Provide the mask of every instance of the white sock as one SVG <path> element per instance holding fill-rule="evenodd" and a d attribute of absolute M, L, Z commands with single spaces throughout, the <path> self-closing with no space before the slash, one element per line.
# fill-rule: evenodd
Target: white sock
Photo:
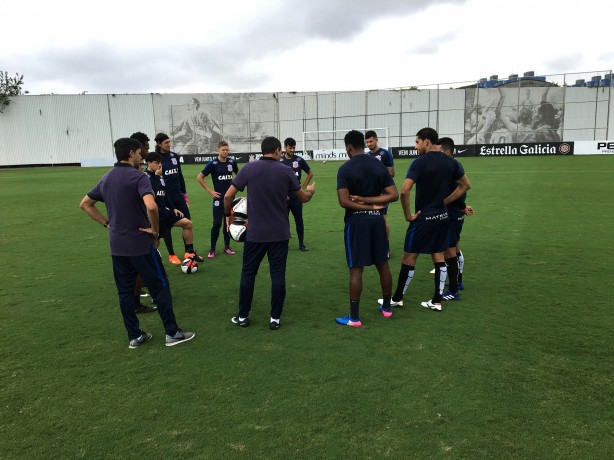
<path fill-rule="evenodd" d="M 270 322 L 274 322 L 278 324 L 280 324 L 280 319 L 275 319 L 271 317 L 270 320 Z"/>

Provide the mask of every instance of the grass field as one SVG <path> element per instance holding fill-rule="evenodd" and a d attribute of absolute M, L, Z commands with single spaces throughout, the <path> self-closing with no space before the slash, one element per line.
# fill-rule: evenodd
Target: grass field
<path fill-rule="evenodd" d="M 347 273 L 342 242 L 342 212 L 336 201 L 336 163 L 312 164 L 318 189 L 315 198 L 305 208 L 307 254 L 298 251 L 296 238 L 291 241 L 283 328 L 275 332 L 268 330 L 269 265 L 261 266 L 249 328 L 241 330 L 229 322 L 237 310 L 241 252 L 205 262 L 197 274 L 188 276 L 166 263 L 181 328 L 197 332 L 195 340 L 175 348 L 164 347 L 164 333 L 157 315 L 141 316 L 141 327 L 155 335 L 151 343 L 129 351 L 114 287 L 106 232 L 77 207 L 106 169 L 56 168 L 0 170 L 1 317 L 0 458 L 358 458 L 562 458 L 605 459 L 614 457 L 614 325 L 612 305 L 614 202 L 609 195 L 614 185 L 614 157 L 594 157 L 479 158 L 462 160 L 473 187 L 468 200 L 477 213 L 465 223 L 462 245 L 466 260 L 462 298 L 438 314 L 418 306 L 432 294 L 431 261 L 421 256 L 403 307 L 387 320 L 378 315 L 375 301 L 380 295 L 375 268 L 365 270 L 361 329 L 345 328 L 334 323 L 334 317 L 347 314 Z M 207 253 L 211 220 L 210 200 L 196 182 L 197 166 L 185 166 L 198 251 Z M 406 226 L 398 203 L 390 208 L 392 268 L 395 285 Z M 398 187 L 410 162 L 396 163 Z"/>

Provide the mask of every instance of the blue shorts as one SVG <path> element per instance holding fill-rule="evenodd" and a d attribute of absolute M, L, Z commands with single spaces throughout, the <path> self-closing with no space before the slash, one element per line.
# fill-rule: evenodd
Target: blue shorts
<path fill-rule="evenodd" d="M 446 213 L 440 215 L 441 219 L 436 217 L 431 220 L 425 220 L 424 218 L 411 222 L 406 234 L 404 246 L 404 252 L 409 253 L 430 254 L 442 252 L 448 248 L 450 226 Z"/>
<path fill-rule="evenodd" d="M 455 247 L 460 240 L 460 238 L 464 222 L 464 219 L 460 219 L 452 218 L 449 225 L 450 228 L 449 235 L 448 247 L 450 248 Z"/>
<path fill-rule="evenodd" d="M 367 219 L 355 219 L 347 222 L 344 229 L 344 239 L 347 263 L 349 268 L 369 266 L 382 264 L 388 260 L 387 256 L 388 247 L 384 218 L 369 218 Z"/>

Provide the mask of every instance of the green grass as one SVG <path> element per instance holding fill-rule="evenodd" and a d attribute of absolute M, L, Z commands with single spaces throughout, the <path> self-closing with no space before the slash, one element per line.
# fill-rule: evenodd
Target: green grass
<path fill-rule="evenodd" d="M 0 170 L 0 244 L 3 261 L 0 271 L 0 364 L 0 458 L 316 458 L 613 458 L 614 430 L 612 276 L 614 202 L 611 198 L 614 157 L 595 157 L 463 159 L 472 187 L 468 201 L 478 212 L 465 223 L 462 245 L 466 260 L 462 298 L 439 314 L 418 306 L 432 294 L 431 261 L 422 255 L 403 307 L 390 320 L 379 317 L 374 300 L 380 296 L 375 268 L 365 270 L 361 330 L 336 326 L 333 317 L 347 314 L 347 272 L 342 242 L 342 212 L 336 201 L 336 163 L 312 164 L 319 191 L 305 209 L 307 253 L 298 252 L 296 239 L 291 240 L 283 327 L 277 332 L 268 331 L 269 265 L 263 264 L 257 283 L 250 328 L 239 329 L 228 321 L 236 312 L 242 248 L 235 257 L 220 255 L 189 277 L 167 263 L 179 324 L 198 333 L 194 341 L 174 348 L 164 348 L 161 323 L 155 314 L 141 317 L 142 328 L 155 334 L 152 341 L 137 350 L 129 350 L 113 283 L 106 231 L 81 212 L 77 205 L 106 169 L 57 168 Z M 197 250 L 207 253 L 211 220 L 210 200 L 195 182 L 198 166 L 184 167 L 189 186 Z M 393 256 L 391 266 L 396 285 L 405 230 L 399 203 L 389 210 Z M 409 162 L 397 162 L 397 185 L 401 184 Z"/>

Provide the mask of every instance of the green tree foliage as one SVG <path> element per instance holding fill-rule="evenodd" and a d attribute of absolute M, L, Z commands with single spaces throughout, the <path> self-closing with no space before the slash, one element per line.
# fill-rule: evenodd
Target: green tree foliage
<path fill-rule="evenodd" d="M 23 76 L 16 73 L 14 77 L 9 76 L 8 72 L 0 71 L 0 112 L 1 114 L 11 101 L 11 97 L 20 95 L 23 82 Z"/>

